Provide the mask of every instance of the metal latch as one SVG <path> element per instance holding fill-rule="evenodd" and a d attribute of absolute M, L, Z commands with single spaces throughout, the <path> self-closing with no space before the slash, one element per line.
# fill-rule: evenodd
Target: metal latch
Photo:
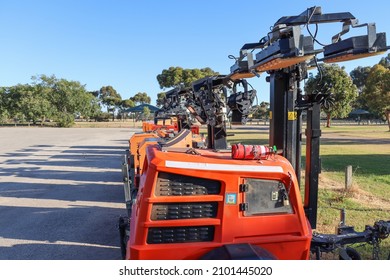
<path fill-rule="evenodd" d="M 249 187 L 248 184 L 240 184 L 239 187 L 239 191 L 242 192 L 247 192 Z"/>
<path fill-rule="evenodd" d="M 242 211 L 247 211 L 249 207 L 248 208 L 248 203 L 240 203 L 239 206 L 239 210 Z"/>

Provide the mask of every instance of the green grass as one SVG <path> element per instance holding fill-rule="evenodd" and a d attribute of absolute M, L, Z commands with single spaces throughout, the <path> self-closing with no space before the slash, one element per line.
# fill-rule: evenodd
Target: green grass
<path fill-rule="evenodd" d="M 347 126 L 322 129 L 323 139 L 321 144 L 322 176 L 340 187 L 328 189 L 329 186 L 321 186 L 319 193 L 319 229 L 327 231 L 333 230 L 337 225 L 339 212 L 343 207 L 347 212 L 347 224 L 354 226 L 356 230 L 363 231 L 366 225 L 373 225 L 376 220 L 390 220 L 390 174 L 390 135 L 387 126 Z M 351 165 L 353 169 L 353 181 L 354 189 L 349 193 L 344 190 L 345 170 L 346 165 Z M 368 259 L 372 258 L 372 247 L 366 245 L 356 249 L 362 254 L 363 258 Z M 390 241 L 388 237 L 381 244 L 383 251 L 380 258 L 386 259 L 390 248 Z"/>
<path fill-rule="evenodd" d="M 390 200 L 390 145 L 344 145 L 340 144 L 339 146 L 322 144 L 321 151 L 322 167 L 327 176 L 334 180 L 340 181 L 344 180 L 344 172 L 346 165 L 351 165 L 353 169 L 353 179 L 360 188 L 373 194 Z"/>
<path fill-rule="evenodd" d="M 246 144 L 267 145 L 269 142 L 268 130 L 266 131 L 262 130 L 252 130 L 241 128 L 243 129 L 238 130 L 236 129 L 231 132 L 235 135 L 229 136 L 228 137 L 228 141 L 231 145 L 234 144 L 240 143 L 242 144 Z"/>
<path fill-rule="evenodd" d="M 333 126 L 329 128 L 323 127 L 321 128 L 323 133 L 327 134 L 334 133 L 345 135 L 350 135 L 348 134 L 355 136 L 364 134 L 365 137 L 376 138 L 390 137 L 390 134 L 388 125 L 384 125 L 370 125 L 342 126 Z"/>

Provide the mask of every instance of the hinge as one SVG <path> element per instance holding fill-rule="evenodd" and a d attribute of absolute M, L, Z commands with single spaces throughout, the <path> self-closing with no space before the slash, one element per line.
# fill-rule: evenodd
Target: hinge
<path fill-rule="evenodd" d="M 240 203 L 239 206 L 239 210 L 242 211 L 247 211 L 248 209 L 248 203 Z"/>
<path fill-rule="evenodd" d="M 239 191 L 242 192 L 247 192 L 248 190 L 248 184 L 240 184 L 239 187 Z"/>

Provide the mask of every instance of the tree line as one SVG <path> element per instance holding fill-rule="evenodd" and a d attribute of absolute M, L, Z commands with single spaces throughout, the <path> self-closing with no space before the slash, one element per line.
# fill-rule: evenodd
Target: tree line
<path fill-rule="evenodd" d="M 53 120 L 60 126 L 71 126 L 75 118 L 102 120 L 121 117 L 126 109 L 144 103 L 151 104 L 151 99 L 146 92 L 139 92 L 129 99 L 122 99 L 121 95 L 111 86 L 103 86 L 100 90 L 92 91 L 87 91 L 84 85 L 77 81 L 70 81 L 52 76 L 41 75 L 32 77 L 32 84 L 20 84 L 9 87 L 0 87 L 0 123 L 11 121 L 26 121 L 36 123 L 42 123 L 48 120 Z M 322 110 L 327 117 L 329 127 L 331 118 L 345 118 L 354 109 L 363 109 L 372 113 L 374 117 L 388 121 L 390 131 L 390 53 L 381 59 L 379 63 L 371 67 L 357 67 L 348 74 L 343 67 L 333 64 L 320 64 L 316 75 L 309 75 L 304 88 L 308 95 L 319 91 L 332 93 L 333 105 Z M 209 67 L 198 69 L 185 69 L 181 67 L 170 67 L 163 70 L 156 78 L 162 90 L 180 86 L 189 87 L 192 82 L 207 76 L 220 75 Z M 269 108 L 269 102 L 261 102 L 260 105 L 253 105 L 253 117 L 258 118 L 266 118 Z M 162 106 L 165 96 L 165 92 L 159 92 L 157 96 L 156 105 Z"/>
<path fill-rule="evenodd" d="M 151 103 L 151 98 L 144 92 L 140 92 L 128 99 L 123 100 L 120 94 L 111 86 L 103 86 L 100 90 L 92 91 L 87 91 L 85 86 L 77 81 L 71 81 L 64 79 L 60 79 L 54 76 L 41 75 L 32 77 L 32 82 L 28 84 L 18 84 L 14 86 L 6 87 L 0 87 L 0 123 L 15 122 L 26 122 L 36 124 L 42 124 L 49 120 L 55 122 L 58 126 L 63 127 L 71 126 L 74 122 L 75 118 L 80 118 L 88 120 L 105 120 L 116 117 L 127 108 L 131 108 L 140 103 Z"/>

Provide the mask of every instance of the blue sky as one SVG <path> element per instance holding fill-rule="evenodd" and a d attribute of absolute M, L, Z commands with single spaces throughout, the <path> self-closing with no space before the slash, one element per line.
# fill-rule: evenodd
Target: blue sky
<path fill-rule="evenodd" d="M 156 77 L 164 69 L 174 66 L 180 66 L 184 68 L 198 68 L 209 67 L 223 74 L 228 74 L 233 61 L 227 58 L 231 54 L 237 56 L 242 45 L 257 41 L 268 33 L 270 27 L 282 16 L 297 15 L 312 6 L 321 6 L 323 13 L 350 12 L 359 19 L 360 23 L 375 22 L 377 26 L 377 32 L 385 32 L 390 39 L 389 1 L 341 1 L 337 0 L 319 1 L 288 0 L 270 1 L 195 0 L 137 0 L 77 0 L 30 1 L 16 0 L 10 1 L 0 0 L 0 86 L 9 86 L 31 82 L 31 76 L 43 74 L 78 81 L 86 85 L 87 90 L 97 90 L 106 85 L 111 85 L 126 99 L 140 92 L 147 92 L 155 105 L 157 93 L 161 92 Z M 259 102 L 269 100 L 269 86 L 263 76 L 247 80 L 257 89 Z M 324 43 L 330 43 L 331 37 L 341 30 L 341 24 L 319 25 L 318 39 Z M 380 60 L 381 56 L 377 56 L 341 64 L 349 72 L 357 66 L 372 66 Z M 366 29 L 360 28 L 351 33 L 363 35 Z"/>

